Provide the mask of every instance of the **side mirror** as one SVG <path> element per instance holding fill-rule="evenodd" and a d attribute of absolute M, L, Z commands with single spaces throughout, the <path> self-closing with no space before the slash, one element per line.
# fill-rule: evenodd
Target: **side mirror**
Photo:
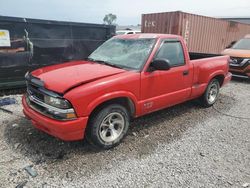
<path fill-rule="evenodd" d="M 151 71 L 156 70 L 169 70 L 170 68 L 170 64 L 169 60 L 165 59 L 154 59 L 151 63 L 150 67 Z"/>

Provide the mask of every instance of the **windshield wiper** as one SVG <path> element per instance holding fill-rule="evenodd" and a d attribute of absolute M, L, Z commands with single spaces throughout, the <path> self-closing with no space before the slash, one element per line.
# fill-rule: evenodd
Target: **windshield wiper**
<path fill-rule="evenodd" d="M 85 59 L 91 61 L 106 65 L 117 68 L 123 69 L 125 67 L 121 66 L 115 64 L 112 64 L 111 62 L 100 60 L 95 59 L 91 58 L 87 58 Z"/>

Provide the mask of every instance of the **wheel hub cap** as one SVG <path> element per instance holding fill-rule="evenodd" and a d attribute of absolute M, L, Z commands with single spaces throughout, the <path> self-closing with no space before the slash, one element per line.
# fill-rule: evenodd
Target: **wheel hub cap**
<path fill-rule="evenodd" d="M 215 102 L 216 99 L 218 94 L 218 86 L 216 84 L 212 84 L 208 93 L 208 99 L 209 103 L 211 103 Z"/>
<path fill-rule="evenodd" d="M 123 116 L 119 113 L 118 112 L 114 112 L 109 114 L 103 119 L 103 120 L 100 127 L 99 132 L 99 134 L 102 140 L 106 142 L 112 142 L 118 139 L 120 136 L 123 130 L 125 125 L 125 121 Z"/>

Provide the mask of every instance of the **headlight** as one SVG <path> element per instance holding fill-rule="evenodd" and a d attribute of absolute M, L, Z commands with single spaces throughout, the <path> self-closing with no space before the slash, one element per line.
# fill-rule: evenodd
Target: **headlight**
<path fill-rule="evenodd" d="M 76 117 L 76 115 L 73 109 L 68 109 L 67 111 L 67 109 L 60 111 L 59 112 L 57 108 L 56 110 L 54 109 L 49 108 L 47 109 L 46 110 L 48 114 L 49 114 L 56 119 L 61 120 L 68 120 L 75 119 Z"/>
<path fill-rule="evenodd" d="M 56 107 L 56 108 L 65 109 L 71 108 L 71 105 L 67 100 L 53 97 L 46 95 L 44 97 L 44 102 L 49 105 Z"/>

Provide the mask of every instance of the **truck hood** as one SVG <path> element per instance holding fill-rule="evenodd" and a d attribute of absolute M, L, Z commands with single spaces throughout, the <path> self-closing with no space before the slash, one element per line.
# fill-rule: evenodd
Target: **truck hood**
<path fill-rule="evenodd" d="M 75 61 L 73 62 L 65 63 L 46 67 L 38 69 L 32 72 L 33 76 L 38 78 L 45 83 L 44 84 L 44 85 L 46 89 L 54 91 L 62 94 L 74 87 L 87 83 L 98 80 L 99 79 L 117 74 L 119 74 L 126 71 L 126 70 L 116 68 L 92 62 L 84 61 Z"/>
<path fill-rule="evenodd" d="M 250 50 L 233 49 L 232 49 L 226 49 L 221 53 L 224 55 L 228 55 L 232 57 L 248 58 L 250 58 Z"/>

